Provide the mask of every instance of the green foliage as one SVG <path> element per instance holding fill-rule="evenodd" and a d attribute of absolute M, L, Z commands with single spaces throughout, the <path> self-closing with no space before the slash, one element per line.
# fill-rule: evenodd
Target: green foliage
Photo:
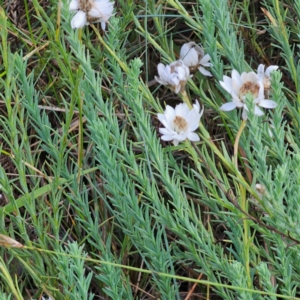
<path fill-rule="evenodd" d="M 62 284 L 63 288 L 63 294 L 65 295 L 65 299 L 93 299 L 93 294 L 89 293 L 89 288 L 93 274 L 91 272 L 85 276 L 85 269 L 84 267 L 86 254 L 82 252 L 84 246 L 79 247 L 75 241 L 74 243 L 68 243 L 68 250 L 61 249 L 62 253 L 68 255 L 59 255 L 54 259 L 54 263 L 58 266 L 58 278 Z"/>
<path fill-rule="evenodd" d="M 119 1 L 106 32 L 101 31 L 99 24 L 92 24 L 76 31 L 70 27 L 69 1 L 34 1 L 25 1 L 16 17 L 8 4 L 1 0 L 0 18 L 1 52 L 0 81 L 1 132 L 0 181 L 2 194 L 0 200 L 0 299 L 39 299 L 46 296 L 55 299 L 143 299 L 149 297 L 170 300 L 201 296 L 211 299 L 300 299 L 299 243 L 300 237 L 299 184 L 300 180 L 299 105 L 300 70 L 298 53 L 300 6 L 298 2 L 283 0 L 247 1 L 199 0 L 189 3 L 173 0 L 162 2 Z M 205 108 L 199 131 L 200 143 L 182 142 L 177 146 L 161 141 L 156 115 L 168 105 L 174 106 L 182 100 L 165 87 L 153 86 L 153 80 L 158 62 L 169 63 L 178 58 L 181 45 L 189 40 L 201 44 L 211 58 L 213 79 L 204 78 L 198 71 L 188 83 L 187 93 L 192 103 L 196 98 Z M 260 63 L 278 65 L 280 70 L 271 74 L 272 88 L 269 97 L 279 105 L 261 117 L 255 115 L 248 96 L 249 113 L 247 123 L 242 122 L 239 110 L 224 112 L 218 108 L 232 97 L 222 89 L 219 81 L 234 68 L 240 72 L 255 70 Z M 1 235 L 8 236 L 22 244 L 19 248 Z"/>

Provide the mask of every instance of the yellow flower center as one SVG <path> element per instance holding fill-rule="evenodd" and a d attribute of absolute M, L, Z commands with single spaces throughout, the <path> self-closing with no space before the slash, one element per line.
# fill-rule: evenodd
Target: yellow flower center
<path fill-rule="evenodd" d="M 263 81 L 264 87 L 265 91 L 266 90 L 270 89 L 271 85 L 270 77 L 265 76 Z"/>
<path fill-rule="evenodd" d="M 174 126 L 174 130 L 178 133 L 186 131 L 188 129 L 188 125 L 187 121 L 183 118 L 179 116 L 176 116 L 174 120 L 173 121 Z"/>
<path fill-rule="evenodd" d="M 251 93 L 254 97 L 255 98 L 257 98 L 259 93 L 260 86 L 256 83 L 249 81 L 250 82 L 245 82 L 240 89 L 239 94 L 239 98 L 242 100 L 247 93 Z"/>
<path fill-rule="evenodd" d="M 79 6 L 80 10 L 86 12 L 84 13 L 88 13 L 92 8 L 93 4 L 91 0 L 79 0 Z"/>

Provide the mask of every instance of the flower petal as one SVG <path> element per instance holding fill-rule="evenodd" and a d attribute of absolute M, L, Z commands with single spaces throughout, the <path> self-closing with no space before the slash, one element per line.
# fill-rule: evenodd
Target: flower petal
<path fill-rule="evenodd" d="M 200 115 L 199 114 L 195 115 L 196 114 L 191 114 L 189 119 L 187 120 L 189 120 L 188 124 L 188 128 L 187 131 L 195 131 L 199 126 L 200 119 Z"/>
<path fill-rule="evenodd" d="M 255 83 L 260 80 L 259 79 L 258 75 L 254 72 L 243 72 L 241 75 L 241 79 L 243 83 L 247 82 L 251 82 Z"/>
<path fill-rule="evenodd" d="M 106 22 L 104 21 L 101 22 L 101 27 L 104 32 L 106 27 Z"/>
<path fill-rule="evenodd" d="M 190 111 L 190 109 L 187 105 L 186 103 L 181 103 L 177 105 L 176 104 L 175 111 L 175 112 L 177 116 L 180 116 L 186 119 Z"/>
<path fill-rule="evenodd" d="M 199 103 L 198 100 L 195 100 L 195 104 L 193 104 L 193 107 L 198 114 L 200 112 L 200 108 L 201 108 Z"/>
<path fill-rule="evenodd" d="M 209 63 L 209 62 L 211 58 L 209 54 L 205 54 L 207 55 L 204 55 L 200 61 L 200 64 L 203 66 L 209 67 L 213 64 Z"/>
<path fill-rule="evenodd" d="M 220 108 L 220 110 L 225 111 L 230 111 L 236 108 L 237 106 L 235 102 L 231 102 L 223 104 Z"/>
<path fill-rule="evenodd" d="M 78 10 L 79 8 L 79 1 L 77 0 L 72 0 L 69 5 L 69 10 L 71 11 Z"/>
<path fill-rule="evenodd" d="M 278 104 L 274 101 L 272 100 L 268 100 L 264 99 L 259 102 L 259 106 L 270 109 L 275 108 L 277 105 Z"/>
<path fill-rule="evenodd" d="M 164 64 L 160 63 L 157 65 L 157 68 L 159 76 L 161 76 L 162 73 L 163 75 L 166 71 L 166 66 Z"/>
<path fill-rule="evenodd" d="M 178 134 L 176 135 L 176 139 L 179 141 L 184 141 L 186 139 L 187 135 L 186 133 L 181 133 L 183 134 Z"/>
<path fill-rule="evenodd" d="M 89 16 L 93 18 L 100 18 L 98 19 L 102 18 L 103 15 L 102 10 L 99 4 L 101 3 L 94 2 L 93 5 L 93 6 L 88 12 Z"/>
<path fill-rule="evenodd" d="M 204 75 L 207 76 L 214 76 L 210 73 L 212 72 L 207 71 L 206 69 L 201 66 L 197 69 Z"/>
<path fill-rule="evenodd" d="M 172 135 L 175 133 L 173 131 L 166 128 L 159 128 L 159 132 L 163 135 Z"/>
<path fill-rule="evenodd" d="M 86 13 L 80 10 L 79 10 L 72 19 L 71 22 L 71 26 L 73 29 L 77 28 L 81 28 L 86 24 L 87 20 L 87 18 Z"/>
<path fill-rule="evenodd" d="M 165 121 L 166 122 L 162 122 L 165 127 L 171 129 L 172 131 L 173 127 L 173 122 L 175 118 L 176 114 L 176 113 L 173 107 L 172 107 L 168 105 L 167 105 L 164 113 Z"/>
<path fill-rule="evenodd" d="M 264 112 L 256 105 L 255 104 L 254 113 L 254 114 L 260 116 L 264 115 Z"/>
<path fill-rule="evenodd" d="M 160 113 L 158 113 L 157 116 L 160 122 L 162 122 L 162 120 L 165 120 L 165 115 Z"/>
<path fill-rule="evenodd" d="M 166 67 L 164 64 L 160 63 L 157 65 L 158 74 L 160 75 L 162 71 L 163 73 Z"/>
<path fill-rule="evenodd" d="M 189 124 L 188 130 L 186 131 L 191 132 L 192 132 L 198 129 L 200 120 L 200 117 L 198 122 L 196 122 Z"/>
<path fill-rule="evenodd" d="M 160 84 L 163 85 L 167 85 L 168 83 L 162 80 L 160 80 L 162 79 L 157 76 L 154 76 L 155 80 Z"/>
<path fill-rule="evenodd" d="M 263 79 L 264 77 L 264 73 L 265 75 L 264 70 L 265 66 L 262 64 L 260 64 L 257 69 L 257 74 L 259 77 L 259 78 Z"/>
<path fill-rule="evenodd" d="M 182 64 L 184 65 L 175 67 L 175 72 L 176 72 L 178 77 L 180 81 L 186 81 L 188 78 L 190 73 L 189 69 L 186 65 Z"/>
<path fill-rule="evenodd" d="M 228 76 L 223 76 L 223 80 L 225 81 L 219 81 L 219 82 L 223 89 L 227 91 L 227 92 L 231 94 L 232 91 L 231 78 L 230 79 L 229 77 L 230 81 L 226 78 L 224 78 Z"/>
<path fill-rule="evenodd" d="M 242 118 L 243 120 L 247 120 L 247 114 L 248 112 L 246 107 L 245 106 L 242 112 Z"/>
<path fill-rule="evenodd" d="M 194 142 L 199 141 L 200 141 L 200 137 L 198 136 L 199 135 L 193 132 L 189 132 L 187 136 L 188 139 Z"/>
<path fill-rule="evenodd" d="M 266 76 L 270 77 L 270 73 L 277 70 L 279 67 L 280 66 L 272 65 L 270 66 L 266 69 L 265 74 Z"/>
<path fill-rule="evenodd" d="M 201 118 L 204 112 L 204 106 L 203 106 L 201 111 L 199 112 L 200 116 L 200 118 Z"/>
<path fill-rule="evenodd" d="M 168 123 L 166 119 L 163 119 L 161 122 L 165 127 L 167 130 L 172 131 L 173 129 L 172 128 L 172 124 Z"/>
<path fill-rule="evenodd" d="M 231 75 L 232 81 L 232 85 L 234 89 L 238 88 L 238 89 L 242 86 L 243 82 L 242 81 L 241 76 L 235 69 L 233 70 L 232 71 L 232 77 Z M 223 78 L 224 80 L 224 75 Z"/>
<path fill-rule="evenodd" d="M 256 103 L 257 100 L 258 102 L 262 99 L 264 99 L 264 86 L 263 81 L 259 80 L 255 83 L 259 85 L 259 89 L 257 98 L 254 99 Z"/>
<path fill-rule="evenodd" d="M 111 16 L 112 15 L 114 2 L 106 1 L 95 1 L 93 6 L 91 10 L 90 9 L 88 13 L 91 17 L 100 19 L 103 21 L 107 21 Z"/>
<path fill-rule="evenodd" d="M 174 74 L 170 74 L 168 79 L 167 79 L 169 84 L 173 86 L 181 85 L 180 84 L 181 79 L 179 77 L 175 72 Z"/>
<path fill-rule="evenodd" d="M 162 134 L 161 139 L 165 141 L 170 141 L 174 139 L 174 136 L 172 135 L 163 135 Z"/>
<path fill-rule="evenodd" d="M 177 146 L 179 143 L 180 142 L 176 139 L 174 139 L 173 142 L 174 146 Z"/>
<path fill-rule="evenodd" d="M 232 100 L 236 105 L 238 107 L 242 107 L 244 106 L 244 102 L 241 101 L 237 94 L 233 91 L 231 94 L 232 98 Z"/>

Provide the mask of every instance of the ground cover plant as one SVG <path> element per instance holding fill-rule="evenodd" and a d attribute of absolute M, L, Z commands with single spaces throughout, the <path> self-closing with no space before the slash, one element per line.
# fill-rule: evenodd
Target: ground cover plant
<path fill-rule="evenodd" d="M 0 9 L 0 110 L 1 147 L 0 166 L 0 299 L 300 299 L 299 245 L 300 241 L 300 139 L 300 76 L 299 53 L 300 25 L 300 2 L 285 0 L 248 1 L 200 0 L 188 2 L 173 0 L 156 1 L 62 0 L 2 1 Z"/>

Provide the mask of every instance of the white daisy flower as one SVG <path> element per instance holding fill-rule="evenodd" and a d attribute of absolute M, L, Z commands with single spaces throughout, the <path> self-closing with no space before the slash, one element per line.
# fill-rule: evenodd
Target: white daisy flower
<path fill-rule="evenodd" d="M 189 67 L 191 72 L 192 72 L 198 69 L 203 75 L 208 76 L 212 76 L 212 74 L 203 67 L 209 67 L 211 66 L 209 53 L 205 55 L 205 54 L 203 49 L 194 42 L 188 42 L 190 43 L 186 43 L 181 47 L 180 54 L 180 58 L 184 63 L 185 65 Z"/>
<path fill-rule="evenodd" d="M 161 139 L 165 141 L 173 141 L 173 143 L 176 147 L 180 141 L 184 141 L 186 139 L 193 141 L 199 141 L 200 139 L 197 133 L 194 132 L 199 126 L 200 119 L 203 113 L 204 109 L 200 110 L 200 105 L 197 99 L 191 110 L 187 104 L 183 103 L 176 105 L 175 109 L 168 105 L 167 106 L 164 114 L 157 114 L 158 118 L 165 128 L 159 128 L 159 132 L 162 134 Z"/>
<path fill-rule="evenodd" d="M 165 65 L 161 63 L 158 64 L 157 68 L 159 77 L 155 76 L 155 80 L 160 84 L 169 86 L 176 94 L 183 90 L 185 87 L 187 80 L 191 78 L 190 72 L 188 67 L 180 60 L 174 62 L 169 65 Z"/>
<path fill-rule="evenodd" d="M 221 86 L 232 96 L 232 102 L 226 103 L 219 108 L 224 111 L 230 111 L 236 108 L 243 108 L 242 117 L 244 120 L 247 119 L 247 113 L 248 109 L 245 100 L 246 95 L 249 93 L 253 95 L 255 106 L 254 114 L 261 116 L 265 113 L 257 106 L 260 106 L 266 108 L 273 108 L 277 106 L 277 103 L 272 100 L 265 99 L 264 94 L 264 88 L 263 83 L 258 76 L 258 75 L 253 72 L 244 72 L 240 75 L 235 69 L 232 72 L 231 78 L 227 76 L 223 76 L 223 81 L 220 81 Z"/>
<path fill-rule="evenodd" d="M 101 26 L 104 31 L 108 20 L 112 15 L 114 2 L 110 2 L 109 0 L 71 0 L 69 7 L 70 11 L 78 11 L 74 16 L 71 21 L 71 26 L 74 30 L 74 28 L 81 28 L 85 25 L 89 25 L 90 22 L 96 23 L 101 21 Z"/>

